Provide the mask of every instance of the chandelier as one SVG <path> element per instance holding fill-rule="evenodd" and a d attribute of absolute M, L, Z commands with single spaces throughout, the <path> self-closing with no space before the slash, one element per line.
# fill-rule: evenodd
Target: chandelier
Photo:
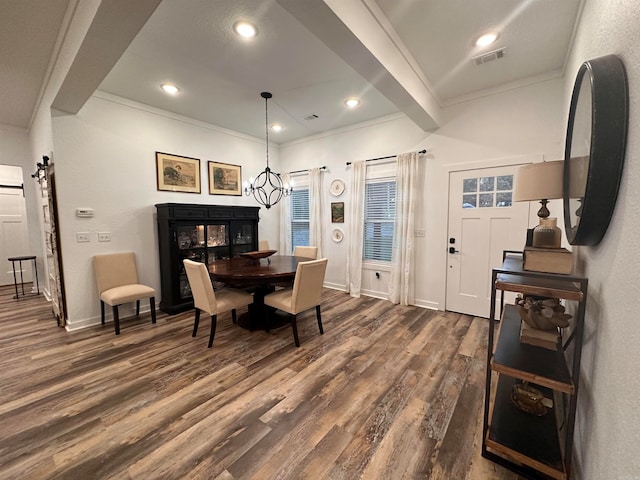
<path fill-rule="evenodd" d="M 248 196 L 252 194 L 258 203 L 265 206 L 268 210 L 273 205 L 277 204 L 282 198 L 290 195 L 293 187 L 287 183 L 283 184 L 280 174 L 272 171 L 269 166 L 269 146 L 268 133 L 269 129 L 268 118 L 268 99 L 272 98 L 272 94 L 268 92 L 262 92 L 261 97 L 265 99 L 265 114 L 266 136 L 266 168 L 256 178 L 250 177 L 249 182 L 243 182 L 244 194 Z"/>

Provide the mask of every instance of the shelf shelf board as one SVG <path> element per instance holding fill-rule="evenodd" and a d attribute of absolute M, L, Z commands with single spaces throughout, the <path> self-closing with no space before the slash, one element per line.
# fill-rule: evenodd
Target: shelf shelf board
<path fill-rule="evenodd" d="M 566 393 L 572 394 L 576 391 L 565 359 L 563 350 L 555 351 L 531 345 L 523 344 L 519 340 L 521 319 L 515 305 L 505 305 L 498 339 L 491 363 L 492 370 L 526 381 Z"/>
<path fill-rule="evenodd" d="M 512 387 L 516 379 L 504 375 L 500 375 L 495 395 L 495 402 L 486 438 L 486 446 L 510 460 L 533 468 L 553 478 L 560 480 L 566 480 L 567 476 L 564 467 L 554 412 L 553 410 L 548 411 L 546 415 L 540 417 L 528 414 L 518 409 L 510 399 Z M 546 396 L 553 398 L 550 390 L 541 388 L 542 393 Z"/>
<path fill-rule="evenodd" d="M 522 256 L 507 256 L 504 261 L 501 270 L 509 271 L 509 273 L 498 273 L 496 280 L 496 289 L 507 291 L 511 291 L 534 295 L 566 299 L 580 301 L 583 299 L 583 293 L 579 285 L 580 277 L 575 277 L 570 275 L 552 274 L 522 270 Z"/>

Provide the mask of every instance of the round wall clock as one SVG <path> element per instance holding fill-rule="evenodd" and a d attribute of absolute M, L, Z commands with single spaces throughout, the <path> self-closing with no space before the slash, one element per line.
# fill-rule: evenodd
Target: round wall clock
<path fill-rule="evenodd" d="M 344 192 L 345 186 L 344 182 L 339 179 L 335 179 L 330 185 L 330 193 L 335 196 L 339 196 Z"/>

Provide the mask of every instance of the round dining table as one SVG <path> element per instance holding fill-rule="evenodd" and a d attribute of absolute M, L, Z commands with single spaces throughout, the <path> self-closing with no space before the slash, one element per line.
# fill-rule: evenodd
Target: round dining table
<path fill-rule="evenodd" d="M 295 278 L 296 269 L 299 262 L 313 260 L 309 258 L 281 255 L 276 255 L 269 257 L 260 259 L 238 258 L 214 261 L 208 267 L 211 277 L 216 281 L 223 282 L 231 286 L 238 287 L 260 286 L 291 281 Z"/>
<path fill-rule="evenodd" d="M 254 302 L 249 307 L 249 315 L 239 315 L 238 324 L 243 327 L 252 330 L 259 328 L 269 329 L 281 325 L 282 321 L 274 320 L 274 315 L 264 304 L 264 295 L 274 291 L 276 284 L 280 285 L 293 282 L 299 262 L 314 260 L 310 258 L 284 255 L 276 255 L 259 259 L 237 258 L 215 261 L 208 265 L 208 270 L 213 281 L 220 282 L 235 288 L 251 289 L 254 295 Z"/>

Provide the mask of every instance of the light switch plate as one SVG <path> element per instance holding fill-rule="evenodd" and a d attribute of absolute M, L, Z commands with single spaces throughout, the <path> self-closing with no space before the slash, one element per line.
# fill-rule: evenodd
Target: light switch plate
<path fill-rule="evenodd" d="M 90 239 L 89 232 L 76 232 L 76 239 L 77 243 L 83 243 L 90 242 Z"/>

